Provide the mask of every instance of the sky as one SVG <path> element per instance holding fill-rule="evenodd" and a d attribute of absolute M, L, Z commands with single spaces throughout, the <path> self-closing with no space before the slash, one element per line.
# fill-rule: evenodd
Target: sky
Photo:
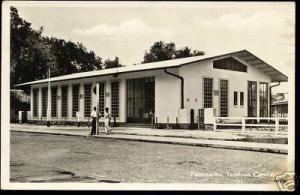
<path fill-rule="evenodd" d="M 185 3 L 181 2 L 173 3 L 142 3 L 128 4 L 117 2 L 102 4 L 90 4 L 86 3 L 81 7 L 70 4 L 62 6 L 57 3 L 50 6 L 16 6 L 21 17 L 31 23 L 33 28 L 37 29 L 43 25 L 43 35 L 50 36 L 83 43 L 89 50 L 93 50 L 97 55 L 105 59 L 118 56 L 123 64 L 129 66 L 135 63 L 140 63 L 146 50 L 156 41 L 174 42 L 178 48 L 186 46 L 202 51 L 208 54 L 220 54 L 243 49 L 247 49 L 280 71 L 288 75 L 294 69 L 295 47 L 295 3 L 271 2 L 260 3 L 256 2 L 237 2 L 225 3 L 215 2 Z"/>

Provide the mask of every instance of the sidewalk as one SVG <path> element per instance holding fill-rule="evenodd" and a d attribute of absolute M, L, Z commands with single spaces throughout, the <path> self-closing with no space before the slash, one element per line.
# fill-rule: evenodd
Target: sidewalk
<path fill-rule="evenodd" d="M 161 143 L 176 144 L 196 146 L 220 148 L 243 150 L 254 151 L 269 152 L 287 154 L 288 150 L 288 144 L 258 143 L 252 142 L 238 141 L 247 137 L 238 133 L 226 132 L 201 131 L 193 130 L 171 130 L 155 129 L 141 128 L 121 127 L 117 127 L 113 129 L 113 133 L 109 135 L 105 135 L 103 128 L 100 128 L 100 135 L 92 136 L 94 138 L 117 139 L 136 141 L 152 142 Z M 14 131 L 22 132 L 43 133 L 47 134 L 62 135 L 81 136 L 88 137 L 91 128 L 85 127 L 80 127 L 70 126 L 66 127 L 62 126 L 53 126 L 49 127 L 26 124 L 11 124 L 11 130 Z"/>

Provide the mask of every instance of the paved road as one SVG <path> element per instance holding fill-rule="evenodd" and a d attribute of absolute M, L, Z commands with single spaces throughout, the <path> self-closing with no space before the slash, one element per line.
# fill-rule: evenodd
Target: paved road
<path fill-rule="evenodd" d="M 104 139 L 88 137 L 63 136 L 53 135 L 45 135 L 34 133 L 23 133 L 11 132 L 11 182 L 101 182 L 116 183 L 123 182 L 130 183 L 134 182 L 143 183 L 149 182 L 154 183 L 160 182 L 167 183 L 252 183 L 269 183 L 273 182 L 273 176 L 280 174 L 286 170 L 286 165 L 287 155 L 246 151 L 189 146 L 142 142 L 118 140 Z"/>

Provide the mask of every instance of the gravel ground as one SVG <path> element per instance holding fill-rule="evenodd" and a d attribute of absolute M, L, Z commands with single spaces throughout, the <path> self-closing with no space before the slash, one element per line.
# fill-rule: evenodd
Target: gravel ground
<path fill-rule="evenodd" d="M 91 137 L 60 136 L 56 135 L 46 135 L 31 133 L 23 133 L 11 132 L 11 155 L 10 164 L 11 182 L 94 182 L 117 183 L 123 182 L 128 183 L 138 182 L 139 183 L 212 183 L 251 183 L 255 184 L 270 183 L 275 182 L 273 177 L 286 171 L 287 155 L 246 151 L 200 147 L 142 142 L 93 138 Z"/>

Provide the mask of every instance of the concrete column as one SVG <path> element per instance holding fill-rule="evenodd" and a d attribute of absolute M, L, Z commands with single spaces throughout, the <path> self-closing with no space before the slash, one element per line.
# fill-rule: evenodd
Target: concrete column
<path fill-rule="evenodd" d="M 79 106 L 80 118 L 81 120 L 84 119 L 84 87 L 83 83 L 80 83 L 79 86 Z"/>
<path fill-rule="evenodd" d="M 270 95 L 270 84 L 272 83 L 267 83 L 268 85 L 267 90 L 268 96 L 267 94 L 268 100 L 268 113 L 267 117 L 270 117 L 271 115 L 270 111 L 271 113 L 270 102 L 271 102 Z"/>
<path fill-rule="evenodd" d="M 220 92 L 219 79 L 214 79 L 213 86 L 213 108 L 216 109 L 216 115 L 219 115 L 219 111 L 220 109 L 219 110 L 220 102 L 219 104 L 220 99 L 219 101 L 220 97 Z M 217 96 L 214 95 L 214 90 L 218 90 L 219 91 L 219 95 Z M 204 92 L 204 89 L 200 90 L 203 92 Z M 205 100 L 201 101 L 203 105 L 203 103 L 204 101 Z M 203 83 L 201 87 L 202 89 L 203 87 Z M 202 99 L 203 99 L 203 94 L 202 93 Z M 204 105 L 201 106 L 203 107 L 201 108 L 204 108 Z"/>
<path fill-rule="evenodd" d="M 39 90 L 38 93 L 38 120 L 40 120 L 42 115 L 42 88 L 40 87 L 37 89 Z"/>
<path fill-rule="evenodd" d="M 105 99 L 105 107 L 108 107 L 111 112 L 111 81 L 109 80 L 107 80 L 105 90 L 107 94 L 108 92 L 109 96 L 106 96 Z"/>
<path fill-rule="evenodd" d="M 48 88 L 47 86 L 48 90 L 48 94 L 46 95 L 48 95 L 47 102 L 47 121 L 50 121 L 51 119 L 51 85 L 49 81 L 48 84 Z"/>
<path fill-rule="evenodd" d="M 119 102 L 120 100 L 119 104 L 120 108 L 119 106 L 119 113 L 120 111 L 119 116 L 120 116 L 119 118 L 120 122 L 126 122 L 127 115 L 126 117 L 127 112 L 126 99 L 127 95 L 126 92 L 127 94 L 126 87 L 126 79 L 123 79 L 119 81 L 120 86 L 118 87 L 120 87 Z"/>
<path fill-rule="evenodd" d="M 57 114 L 58 120 L 61 120 L 62 119 L 61 114 L 62 107 L 61 106 L 61 86 L 59 86 L 61 85 L 57 86 L 57 95 L 59 98 L 57 100 Z"/>
<path fill-rule="evenodd" d="M 99 114 L 99 84 L 97 81 L 96 86 L 96 96 L 95 94 L 96 98 L 96 111 L 97 115 L 96 120 L 96 133 L 98 136 L 99 132 L 99 116 L 98 118 Z"/>
<path fill-rule="evenodd" d="M 68 111 L 68 115 L 67 120 L 71 120 L 72 118 L 72 84 L 68 84 L 68 98 L 67 102 L 68 100 L 68 105 L 67 109 Z"/>
<path fill-rule="evenodd" d="M 259 81 L 257 81 L 257 117 L 260 117 L 260 100 L 259 89 L 260 89 L 259 85 L 260 85 Z"/>
<path fill-rule="evenodd" d="M 47 96 L 48 94 L 47 103 L 47 121 L 50 121 L 51 119 L 51 84 L 49 80 L 48 85 L 48 91 Z M 48 79 L 52 78 L 51 77 L 50 72 L 50 67 L 48 70 L 48 75 L 49 75 Z"/>
<path fill-rule="evenodd" d="M 30 111 L 31 117 L 32 120 L 33 118 L 33 88 L 31 84 L 30 98 L 30 109 L 31 113 Z"/>
<path fill-rule="evenodd" d="M 97 90 L 99 90 L 99 86 L 97 82 L 95 80 L 92 84 L 92 90 L 91 94 L 92 92 L 91 96 L 92 100 L 91 98 L 91 107 L 92 105 L 91 111 L 93 111 L 93 107 L 97 107 L 98 104 L 97 103 L 99 98 L 98 97 L 98 92 Z M 94 86 L 96 88 L 96 95 L 94 92 Z"/>

